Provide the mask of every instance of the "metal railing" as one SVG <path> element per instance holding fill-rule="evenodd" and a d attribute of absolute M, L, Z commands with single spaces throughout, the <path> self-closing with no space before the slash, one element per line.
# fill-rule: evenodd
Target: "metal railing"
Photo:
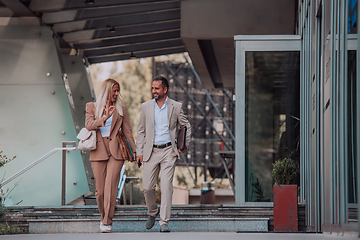
<path fill-rule="evenodd" d="M 76 150 L 76 142 L 74 141 L 66 141 L 62 142 L 62 148 L 55 148 L 24 168 L 5 180 L 0 183 L 0 188 L 1 188 L 5 185 L 23 174 L 29 170 L 49 157 L 58 151 L 62 151 L 62 179 L 61 200 L 61 205 L 65 205 L 65 194 L 66 174 L 66 153 L 67 151 Z M 69 145 L 73 146 L 71 147 L 65 147 Z"/>
<path fill-rule="evenodd" d="M 123 195 L 123 202 L 125 206 L 126 204 L 126 192 L 125 183 L 126 179 L 127 179 L 131 180 L 130 183 L 130 205 L 133 205 L 133 182 L 132 180 L 139 179 L 139 177 L 133 176 L 129 176 L 125 175 L 125 169 L 126 167 L 124 163 L 120 174 L 120 178 L 118 186 L 118 193 L 117 198 L 119 201 L 122 193 Z"/>
<path fill-rule="evenodd" d="M 0 188 L 1 188 L 13 180 L 17 178 L 32 168 L 57 152 L 62 150 L 62 177 L 61 200 L 61 205 L 65 205 L 66 203 L 66 154 L 68 151 L 77 150 L 75 141 L 62 141 L 62 148 L 55 148 L 41 157 L 8 178 L 0 183 Z M 125 183 L 126 179 L 134 180 L 135 179 L 139 179 L 139 177 L 127 176 L 124 174 L 125 168 L 124 164 L 120 174 L 120 180 L 118 186 L 119 189 L 117 198 L 120 199 L 122 193 L 124 200 L 124 205 L 126 205 L 126 200 Z M 130 205 L 134 204 L 133 203 L 133 181 L 130 181 Z M 66 147 L 70 145 L 73 147 Z"/>

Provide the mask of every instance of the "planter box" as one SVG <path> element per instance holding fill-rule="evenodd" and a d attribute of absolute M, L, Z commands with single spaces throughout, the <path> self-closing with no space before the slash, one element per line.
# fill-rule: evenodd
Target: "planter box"
<path fill-rule="evenodd" d="M 273 185 L 273 205 L 274 227 L 274 231 L 298 231 L 298 213 L 297 208 L 298 204 L 297 199 L 297 185 Z"/>

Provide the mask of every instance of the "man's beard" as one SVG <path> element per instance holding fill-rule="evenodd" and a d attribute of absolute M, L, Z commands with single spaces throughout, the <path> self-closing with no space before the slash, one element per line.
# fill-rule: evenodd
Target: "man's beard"
<path fill-rule="evenodd" d="M 162 95 L 158 94 L 157 97 L 154 95 L 155 100 L 160 100 L 164 98 L 164 95 Z"/>

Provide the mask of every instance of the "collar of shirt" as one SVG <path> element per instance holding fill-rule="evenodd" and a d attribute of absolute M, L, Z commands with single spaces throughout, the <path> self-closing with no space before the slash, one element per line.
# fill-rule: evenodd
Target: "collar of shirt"
<path fill-rule="evenodd" d="M 167 107 L 168 99 L 168 98 L 167 96 L 163 106 L 162 105 L 161 109 L 159 107 L 154 97 L 153 101 L 154 100 L 155 107 L 161 110 L 165 108 Z"/>

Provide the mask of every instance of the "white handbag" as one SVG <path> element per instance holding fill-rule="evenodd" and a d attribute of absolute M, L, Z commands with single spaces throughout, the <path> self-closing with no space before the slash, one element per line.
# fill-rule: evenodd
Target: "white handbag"
<path fill-rule="evenodd" d="M 79 139 L 78 149 L 83 151 L 90 150 L 95 150 L 96 148 L 96 131 L 94 130 L 89 131 L 85 128 L 82 128 L 77 136 L 77 139 Z"/>

